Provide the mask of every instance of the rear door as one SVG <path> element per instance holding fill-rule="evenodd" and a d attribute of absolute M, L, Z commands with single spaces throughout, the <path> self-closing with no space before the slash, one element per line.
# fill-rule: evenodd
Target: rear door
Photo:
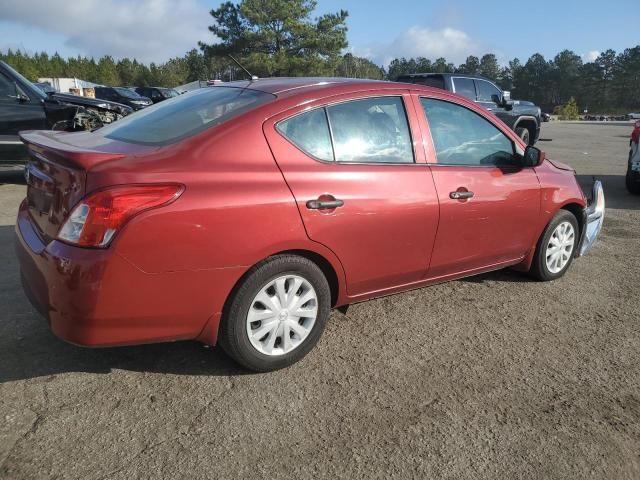
<path fill-rule="evenodd" d="M 347 276 L 347 290 L 350 298 L 420 280 L 428 266 L 437 228 L 438 216 L 437 198 L 430 171 L 424 161 L 424 151 L 415 147 L 422 142 L 415 116 L 415 110 L 409 96 L 403 91 L 390 91 L 383 96 L 337 96 L 331 104 L 313 103 L 303 110 L 297 109 L 278 115 L 265 123 L 264 131 L 276 160 L 294 196 L 309 238 L 331 249 L 341 261 Z"/>
<path fill-rule="evenodd" d="M 423 111 L 425 126 L 430 132 L 431 142 L 426 142 L 427 158 L 430 162 L 440 204 L 440 222 L 431 262 L 429 277 L 437 277 L 516 261 L 524 257 L 535 242 L 535 227 L 540 209 L 540 188 L 537 176 L 533 168 L 519 166 L 514 155 L 520 147 L 503 131 L 485 117 L 450 98 L 422 98 L 419 103 Z"/>

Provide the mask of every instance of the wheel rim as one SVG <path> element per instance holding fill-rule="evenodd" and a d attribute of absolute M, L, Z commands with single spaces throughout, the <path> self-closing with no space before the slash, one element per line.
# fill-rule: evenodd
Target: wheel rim
<path fill-rule="evenodd" d="M 261 288 L 251 303 L 246 321 L 246 329 L 248 337 L 253 347 L 261 353 L 271 356 L 284 355 L 299 347 L 306 339 L 315 325 L 318 309 L 318 299 L 314 287 L 304 278 L 297 275 L 284 275 L 271 280 Z"/>
<path fill-rule="evenodd" d="M 561 222 L 554 230 L 548 242 L 545 255 L 547 268 L 551 273 L 555 274 L 560 272 L 566 267 L 570 260 L 573 252 L 575 241 L 575 230 L 571 223 L 567 222 Z"/>

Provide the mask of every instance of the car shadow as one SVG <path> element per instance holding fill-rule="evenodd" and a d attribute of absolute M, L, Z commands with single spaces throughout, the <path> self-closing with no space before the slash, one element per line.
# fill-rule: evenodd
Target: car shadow
<path fill-rule="evenodd" d="M 14 226 L 0 226 L 0 383 L 48 376 L 70 372 L 110 373 L 114 368 L 139 372 L 166 373 L 180 375 L 229 376 L 249 373 L 228 358 L 220 348 L 206 346 L 197 342 L 185 341 L 134 346 L 90 349 L 65 343 L 52 334 L 45 319 L 36 312 L 22 291 L 18 263 L 14 251 Z"/>
<path fill-rule="evenodd" d="M 24 176 L 24 167 L 11 167 L 0 167 L 0 185 L 5 184 L 9 184 L 24 185 L 26 184 Z"/>
<path fill-rule="evenodd" d="M 482 284 L 488 281 L 500 282 L 523 283 L 535 282 L 535 280 L 528 276 L 527 273 L 514 270 L 509 268 L 498 270 L 459 279 L 458 281 L 469 283 Z"/>

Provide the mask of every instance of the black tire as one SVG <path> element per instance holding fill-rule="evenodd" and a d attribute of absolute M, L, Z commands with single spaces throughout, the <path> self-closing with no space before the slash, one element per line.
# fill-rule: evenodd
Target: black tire
<path fill-rule="evenodd" d="M 640 195 L 640 181 L 633 178 L 630 171 L 628 169 L 627 171 L 625 181 L 628 192 L 634 195 Z"/>
<path fill-rule="evenodd" d="M 530 134 L 529 129 L 528 129 L 524 127 L 517 127 L 515 131 L 518 136 L 524 141 L 526 145 L 530 145 Z"/>
<path fill-rule="evenodd" d="M 549 223 L 538 241 L 531 268 L 529 274 L 534 278 L 540 281 L 551 281 L 559 278 L 563 276 L 571 265 L 575 254 L 579 239 L 579 231 L 577 219 L 572 213 L 566 210 L 559 210 Z M 547 268 L 546 259 L 546 252 L 552 235 L 555 229 L 563 222 L 568 222 L 573 226 L 574 232 L 574 245 L 569 259 L 565 266 L 558 272 L 554 273 Z"/>
<path fill-rule="evenodd" d="M 300 360 L 316 345 L 323 332 L 331 310 L 331 293 L 328 282 L 321 269 L 312 261 L 296 255 L 278 255 L 269 258 L 253 267 L 245 276 L 233 293 L 223 314 L 218 337 L 219 344 L 227 354 L 240 364 L 252 371 L 261 372 L 271 371 L 287 367 Z M 299 346 L 287 353 L 277 356 L 266 355 L 252 345 L 246 330 L 246 319 L 253 300 L 260 290 L 272 280 L 286 274 L 295 274 L 307 280 L 316 292 L 318 302 L 316 320 L 309 334 Z"/>

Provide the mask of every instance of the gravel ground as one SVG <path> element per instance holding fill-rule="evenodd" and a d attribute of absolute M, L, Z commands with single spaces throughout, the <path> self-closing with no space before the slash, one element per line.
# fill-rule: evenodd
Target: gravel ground
<path fill-rule="evenodd" d="M 640 478 L 640 247 L 640 198 L 627 195 L 623 184 L 630 126 L 553 123 L 544 125 L 540 146 L 553 157 L 574 165 L 586 185 L 593 174 L 604 179 L 608 208 L 603 234 L 589 256 L 576 261 L 563 280 L 538 284 L 513 271 L 497 272 L 351 306 L 346 315 L 334 311 L 322 341 L 304 361 L 284 371 L 254 376 L 241 371 L 217 349 L 190 342 L 94 350 L 78 348 L 56 340 L 22 294 L 13 247 L 13 219 L 17 204 L 24 194 L 24 186 L 0 185 L 0 479 L 64 478 L 424 478 L 497 479 Z M 4 178 L 19 180 L 19 174 L 4 174 Z"/>

